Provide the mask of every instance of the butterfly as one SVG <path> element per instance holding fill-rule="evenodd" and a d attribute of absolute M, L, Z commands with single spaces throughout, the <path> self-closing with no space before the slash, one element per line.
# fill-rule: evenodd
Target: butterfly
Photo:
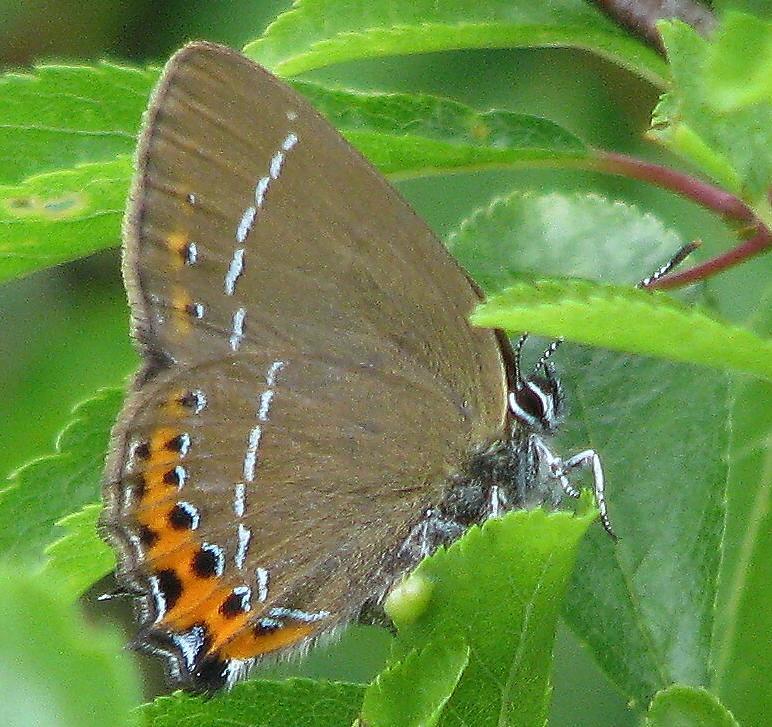
<path fill-rule="evenodd" d="M 123 268 L 135 339 L 143 360 L 113 431 L 105 474 L 102 531 L 117 551 L 117 582 L 138 597 L 138 647 L 165 657 L 171 680 L 187 688 L 214 689 L 236 683 L 258 662 L 304 649 L 382 602 L 392 585 L 422 558 L 459 537 L 469 525 L 554 496 L 555 487 L 576 496 L 569 474 L 576 468 L 590 468 L 603 524 L 610 533 L 600 458 L 591 449 L 565 461 L 550 449 L 547 438 L 559 427 L 565 412 L 563 392 L 549 358 L 558 343 L 551 344 L 530 375 L 521 371 L 522 338 L 514 348 L 502 332 L 472 328 L 467 318 L 482 298 L 479 290 L 402 198 L 303 98 L 262 68 L 230 49 L 197 41 L 177 52 L 165 67 L 144 119 L 124 233 Z"/>

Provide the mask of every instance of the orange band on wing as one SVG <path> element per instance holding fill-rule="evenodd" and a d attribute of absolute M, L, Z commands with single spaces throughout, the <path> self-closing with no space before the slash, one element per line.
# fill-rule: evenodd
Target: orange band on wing
<path fill-rule="evenodd" d="M 175 232 L 168 235 L 166 239 L 168 245 L 172 253 L 173 266 L 178 268 L 183 266 L 185 252 L 189 243 L 189 235 L 185 232 Z"/>
<path fill-rule="evenodd" d="M 292 621 L 279 628 L 261 633 L 251 629 L 245 631 L 234 638 L 219 650 L 220 657 L 224 659 L 247 659 L 269 653 L 300 642 L 312 634 L 318 625 Z"/>
<path fill-rule="evenodd" d="M 172 292 L 172 305 L 174 312 L 174 323 L 177 334 L 181 336 L 186 335 L 190 332 L 191 326 L 190 312 L 189 312 L 192 301 L 187 291 L 181 285 L 174 285 Z"/>

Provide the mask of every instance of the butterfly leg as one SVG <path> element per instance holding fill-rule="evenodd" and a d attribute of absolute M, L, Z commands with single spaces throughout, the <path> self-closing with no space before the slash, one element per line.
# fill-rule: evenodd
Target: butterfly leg
<path fill-rule="evenodd" d="M 532 434 L 530 438 L 529 444 L 535 454 L 535 458 L 537 462 L 545 467 L 550 478 L 557 481 L 565 494 L 573 498 L 578 498 L 580 495 L 580 491 L 574 487 L 565 473 L 566 469 L 566 462 L 558 455 L 551 450 L 544 439 L 539 434 Z M 558 491 L 553 499 L 553 504 L 558 507 L 561 497 Z"/>
<path fill-rule="evenodd" d="M 498 485 L 494 485 L 490 488 L 489 501 L 488 505 L 490 513 L 489 517 L 499 517 L 507 508 L 508 503 L 507 502 L 506 496 Z"/>
<path fill-rule="evenodd" d="M 586 450 L 571 457 L 563 463 L 562 476 L 574 469 L 583 467 L 591 469 L 593 477 L 593 486 L 596 503 L 600 513 L 601 522 L 604 528 L 613 539 L 617 539 L 610 522 L 605 496 L 605 480 L 601 460 L 597 453 L 593 450 Z"/>
<path fill-rule="evenodd" d="M 572 484 L 568 476 L 571 471 L 580 468 L 586 468 L 591 470 L 593 478 L 593 488 L 595 500 L 600 513 L 601 522 L 604 528 L 612 538 L 616 540 L 616 536 L 611 526 L 605 496 L 605 479 L 600 458 L 594 450 L 586 450 L 564 460 L 550 449 L 542 437 L 538 435 L 531 435 L 531 443 L 537 453 L 540 460 L 547 468 L 551 477 L 559 482 L 562 490 L 570 497 L 578 498 L 580 494 L 579 490 Z"/>

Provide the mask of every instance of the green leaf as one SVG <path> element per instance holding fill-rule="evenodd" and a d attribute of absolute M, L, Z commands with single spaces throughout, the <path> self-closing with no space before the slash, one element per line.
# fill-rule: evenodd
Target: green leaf
<path fill-rule="evenodd" d="M 567 391 L 569 414 L 554 445 L 566 455 L 592 447 L 601 457 L 606 477 L 610 515 L 621 540 L 615 547 L 599 528 L 593 528 L 582 545 L 573 581 L 562 614 L 575 633 L 588 644 L 596 660 L 632 703 L 644 708 L 656 692 L 675 681 L 707 685 L 714 604 L 724 522 L 728 407 L 725 376 L 703 369 L 566 344 L 553 357 Z M 638 280 L 668 259 L 680 241 L 654 218 L 608 200 L 547 195 L 500 200 L 470 218 L 451 239 L 473 277 L 481 276 L 492 293 L 516 276 L 532 277 L 548 270 L 564 275 L 598 273 L 608 280 Z M 488 257 L 498 244 L 503 248 L 506 273 L 497 277 Z M 525 359 L 538 357 L 543 344 L 537 344 Z M 480 270 L 476 266 L 474 240 L 479 244 Z"/>
<path fill-rule="evenodd" d="M 394 0 L 387 4 L 355 0 L 344 4 L 330 0 L 301 0 L 271 24 L 261 38 L 245 47 L 244 52 L 280 75 L 288 76 L 340 62 L 363 58 L 475 48 L 566 46 L 586 49 L 623 66 L 656 84 L 662 85 L 667 75 L 666 67 L 656 53 L 628 35 L 596 9 L 582 0 L 563 0 L 558 3 L 535 3 L 528 0 L 488 0 L 481 2 L 454 0 L 438 3 L 433 0 Z"/>
<path fill-rule="evenodd" d="M 728 114 L 715 109 L 715 99 L 727 99 L 726 83 L 718 88 L 711 86 L 716 77 L 710 66 L 711 52 L 722 58 L 721 50 L 712 50 L 710 45 L 689 26 L 679 21 L 669 21 L 658 25 L 666 46 L 673 76 L 673 89 L 654 113 L 650 136 L 700 167 L 710 176 L 730 191 L 741 196 L 767 223 L 772 220 L 766 193 L 772 181 L 772 104 L 768 97 L 760 99 L 758 103 L 738 105 Z M 745 25 L 742 35 L 746 43 L 757 25 Z M 765 38 L 755 38 L 754 45 L 768 43 Z M 737 34 L 736 29 L 728 31 L 734 38 Z"/>
<path fill-rule="evenodd" d="M 574 135 L 546 119 L 503 111 L 480 112 L 451 100 L 427 95 L 362 93 L 334 90 L 315 83 L 296 81 L 292 85 L 304 95 L 385 174 L 415 174 L 462 168 L 580 158 L 588 155 L 585 145 Z M 7 99 L 7 105 L 0 105 L 0 157 L 8 156 L 0 181 L 17 183 L 25 177 L 90 162 L 108 161 L 133 151 L 140 118 L 159 72 L 156 68 L 135 69 L 104 65 L 96 67 L 39 66 L 34 77 L 8 74 L 0 80 L 0 100 Z M 56 195 L 56 187 L 43 189 L 44 195 Z M 78 94 L 87 92 L 88 96 L 80 104 Z"/>
<path fill-rule="evenodd" d="M 575 275 L 612 280 L 623 263 L 637 272 L 628 276 L 631 281 L 653 270 L 682 245 L 681 239 L 654 217 L 625 204 L 594 195 L 540 195 L 517 192 L 507 197 L 499 198 L 467 219 L 449 238 L 450 249 L 487 292 L 499 291 L 472 316 L 478 325 L 494 325 L 513 331 L 527 330 L 550 336 L 560 336 L 613 349 L 658 356 L 673 360 L 736 368 L 770 376 L 772 344 L 747 331 L 724 324 L 662 295 L 595 285 L 584 281 L 519 283 L 504 292 L 501 288 L 548 269 L 552 274 Z M 643 261 L 656 256 L 659 262 L 646 268 Z"/>
<path fill-rule="evenodd" d="M 589 498 L 583 498 L 585 513 L 577 517 L 565 512 L 548 514 L 542 510 L 516 512 L 471 528 L 460 540 L 423 561 L 409 578 L 423 579 L 432 589 L 425 609 L 408 617 L 393 608 L 390 612 L 398 631 L 392 660 L 400 661 L 415 650 L 422 650 L 428 645 L 463 639 L 469 645 L 470 661 L 443 713 L 443 725 L 463 724 L 540 725 L 546 720 L 551 690 L 549 682 L 555 627 L 567 580 L 571 574 L 577 545 L 589 525 L 596 519 L 597 511 L 586 508 Z M 434 682 L 437 676 L 416 674 L 414 690 L 421 692 L 425 681 Z"/>
<path fill-rule="evenodd" d="M 727 467 L 724 456 L 728 445 L 726 377 L 696 368 L 569 346 L 557 360 L 569 397 L 570 414 L 559 438 L 560 450 L 569 453 L 592 446 L 601 456 L 605 473 L 610 516 L 621 541 L 613 548 L 602 532 L 592 531 L 584 542 L 563 612 L 564 619 L 580 638 L 588 643 L 596 660 L 634 706 L 645 708 L 655 692 L 675 682 L 707 686 L 717 581 L 724 528 Z"/>
<path fill-rule="evenodd" d="M 28 179 L 18 185 L 0 187 L 0 282 L 42 268 L 80 258 L 106 248 L 116 246 L 120 240 L 120 225 L 132 171 L 131 160 L 127 157 L 112 161 L 85 165 L 71 170 L 42 174 Z"/>
<path fill-rule="evenodd" d="M 362 722 L 369 727 L 391 727 L 396 724 L 405 727 L 431 727 L 437 724 L 443 709 L 454 690 L 469 660 L 469 647 L 458 639 L 445 642 L 431 643 L 421 651 L 411 651 L 404 660 L 389 667 L 374 680 L 365 693 L 362 709 Z"/>
<path fill-rule="evenodd" d="M 24 466 L 11 476 L 9 485 L 0 492 L 0 552 L 3 560 L 18 557 L 41 561 L 44 547 L 57 537 L 55 522 L 87 504 L 99 499 L 101 492 L 101 481 L 105 454 L 110 431 L 123 398 L 123 392 L 116 390 L 106 390 L 75 408 L 72 420 L 58 437 L 56 453 L 39 459 Z"/>
<path fill-rule="evenodd" d="M 538 193 L 517 191 L 506 196 L 498 197 L 465 220 L 448 238 L 448 248 L 487 293 L 494 293 L 524 278 L 550 276 L 581 277 L 610 282 L 628 279 L 632 285 L 669 259 L 683 244 L 681 237 L 655 217 L 621 201 L 610 200 L 597 194 Z"/>
<path fill-rule="evenodd" d="M 229 693 L 220 693 L 213 697 L 177 692 L 169 696 L 161 697 L 141 708 L 143 723 L 149 727 L 268 727 L 341 727 L 351 725 L 358 713 L 365 687 L 357 684 L 318 682 L 302 679 L 291 679 L 281 682 L 254 680 L 238 684 Z"/>
<path fill-rule="evenodd" d="M 65 529 L 66 534 L 58 540 L 52 543 L 45 551 L 48 558 L 39 575 L 43 583 L 57 582 L 57 587 L 62 594 L 70 597 L 73 601 L 80 597 L 98 580 L 113 571 L 115 564 L 115 557 L 113 551 L 99 536 L 97 529 L 98 518 L 102 508 L 101 503 L 92 503 L 58 521 L 55 525 Z"/>
<path fill-rule="evenodd" d="M 650 707 L 645 722 L 645 727 L 740 727 L 732 715 L 718 700 L 714 695 L 710 694 L 707 690 L 678 685 L 674 685 L 657 694 Z"/>
<path fill-rule="evenodd" d="M 623 203 L 611 201 L 598 195 L 535 194 L 518 192 L 497 199 L 468 218 L 449 238 L 448 247 L 486 292 L 495 293 L 471 318 L 478 325 L 500 327 L 517 333 L 524 330 L 553 337 L 559 336 L 612 349 L 723 368 L 734 368 L 768 377 L 772 376 L 772 343 L 745 330 L 718 321 L 663 294 L 597 285 L 586 281 L 542 281 L 534 283 L 517 282 L 543 273 L 584 276 L 613 281 L 622 267 L 631 283 L 654 270 L 682 245 L 681 239 L 653 216 Z"/>
<path fill-rule="evenodd" d="M 130 156 L 115 156 L 117 152 L 131 152 L 142 110 L 157 76 L 157 69 L 135 70 L 103 65 L 97 68 L 50 66 L 39 67 L 36 77 L 9 75 L 0 90 L 15 101 L 0 109 L 0 155 L 5 128 L 16 134 L 6 142 L 8 155 L 25 160 L 21 170 L 9 169 L 9 179 L 23 172 L 38 172 L 88 159 L 101 160 L 64 170 L 41 173 L 11 185 L 0 186 L 0 282 L 118 245 L 120 238 L 120 224 L 133 167 Z M 546 119 L 502 111 L 480 112 L 451 100 L 424 95 L 357 93 L 331 90 L 317 84 L 298 82 L 294 85 L 364 154 L 386 174 L 405 176 L 492 167 L 544 164 L 559 165 L 588 156 L 587 148 L 576 136 Z M 66 128 L 46 122 L 46 135 L 41 138 L 38 105 L 35 89 L 47 92 L 46 120 L 58 110 L 66 120 Z M 90 92 L 77 111 L 68 106 L 83 87 Z M 114 105 L 112 95 L 125 92 L 122 104 Z M 97 114 L 100 104 L 109 111 Z"/>
<path fill-rule="evenodd" d="M 731 493 L 724 560 L 725 598 L 720 601 L 719 621 L 715 630 L 713 665 L 715 669 L 715 688 L 723 700 L 732 710 L 741 724 L 763 724 L 772 709 L 772 695 L 768 689 L 758 687 L 772 668 L 772 656 L 767 641 L 758 635 L 772 633 L 772 612 L 767 606 L 772 596 L 772 585 L 768 576 L 769 560 L 772 554 L 772 442 L 769 435 L 772 430 L 772 384 L 756 381 L 735 382 L 732 391 L 732 447 L 730 451 Z"/>
<path fill-rule="evenodd" d="M 772 102 L 772 23 L 739 12 L 730 12 L 726 16 L 708 53 L 706 64 L 706 82 L 709 102 L 717 112 L 728 112 L 759 103 Z"/>
<path fill-rule="evenodd" d="M 95 629 L 86 623 L 74 607 L 51 586 L 24 574 L 24 568 L 7 566 L 0 567 L 0 620 L 3 624 L 3 636 L 0 640 L 0 680 L 5 694 L 0 703 L 0 723 L 7 726 L 42 725 L 49 727 L 99 727 L 137 724 L 130 710 L 140 702 L 139 680 L 117 634 Z"/>
<path fill-rule="evenodd" d="M 750 331 L 720 321 L 664 294 L 581 281 L 542 280 L 532 284 L 518 284 L 503 291 L 479 306 L 470 318 L 475 325 L 503 329 L 514 332 L 526 330 L 551 337 L 562 337 L 579 342 L 642 355 L 656 356 L 664 359 L 746 372 L 772 380 L 772 340 L 762 339 Z"/>
<path fill-rule="evenodd" d="M 772 19 L 772 5 L 766 0 L 713 0 L 711 4 L 718 15 L 722 16 L 732 11 L 740 11 L 753 14 L 760 18 Z"/>
<path fill-rule="evenodd" d="M 422 94 L 386 94 L 337 91 L 315 84 L 296 81 L 291 84 L 310 101 L 342 134 L 385 174 L 402 177 L 492 167 L 511 167 L 549 163 L 555 164 L 588 157 L 589 151 L 583 142 L 573 134 L 547 119 L 499 110 L 481 112 L 449 99 Z"/>
<path fill-rule="evenodd" d="M 742 725 L 763 724 L 772 710 L 772 691 L 758 686 L 772 670 L 772 651 L 759 635 L 772 632 L 772 612 L 766 606 L 772 599 L 772 583 L 767 575 L 772 555 L 772 440 L 772 384 L 739 376 L 730 389 L 731 415 L 730 426 L 728 511 L 712 658 L 714 672 L 713 689 Z M 760 331 L 772 332 L 772 281 L 759 302 L 760 320 L 752 321 Z"/>
<path fill-rule="evenodd" d="M 53 65 L 38 66 L 29 74 L 8 73 L 0 79 L 0 184 L 15 184 L 29 176 L 98 161 L 108 161 L 133 152 L 140 120 L 151 88 L 158 76 L 158 68 L 141 69 L 118 66 L 103 62 L 95 66 L 75 66 Z"/>

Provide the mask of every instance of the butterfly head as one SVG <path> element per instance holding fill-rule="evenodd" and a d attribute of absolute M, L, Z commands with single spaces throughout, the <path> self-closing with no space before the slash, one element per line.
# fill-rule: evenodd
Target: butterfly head
<path fill-rule="evenodd" d="M 521 351 L 528 334 L 523 334 L 516 345 L 516 368 L 515 385 L 508 398 L 510 411 L 516 420 L 529 430 L 540 434 L 549 435 L 554 434 L 563 422 L 566 410 L 564 392 L 553 365 L 548 359 L 561 343 L 559 339 L 549 345 L 530 374 L 524 377 L 521 372 Z"/>
<path fill-rule="evenodd" d="M 516 420 L 532 431 L 547 435 L 554 434 L 564 420 L 565 412 L 565 400 L 562 387 L 552 364 L 544 364 L 543 369 L 543 375 L 535 372 L 521 381 L 514 391 L 509 392 L 509 407 Z"/>

